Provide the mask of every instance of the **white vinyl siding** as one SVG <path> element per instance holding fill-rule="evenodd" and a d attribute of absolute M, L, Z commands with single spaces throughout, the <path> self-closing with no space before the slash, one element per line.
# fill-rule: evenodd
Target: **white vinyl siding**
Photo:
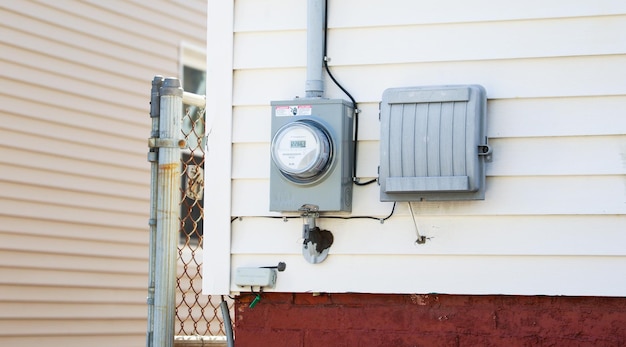
<path fill-rule="evenodd" d="M 325 262 L 311 266 L 301 256 L 302 221 L 263 218 L 281 214 L 269 212 L 269 183 L 270 101 L 303 96 L 306 76 L 306 1 L 269 1 L 237 0 L 234 7 L 233 84 L 232 113 L 221 117 L 232 117 L 232 168 L 215 168 L 233 180 L 216 182 L 232 199 L 230 215 L 243 218 L 232 222 L 229 242 L 219 244 L 231 248 L 231 273 L 239 266 L 267 266 L 285 260 L 288 269 L 278 275 L 276 292 L 331 292 L 594 295 L 622 296 L 626 294 L 626 252 L 622 246 L 626 240 L 626 190 L 625 186 L 626 96 L 626 3 L 603 1 L 468 2 L 453 0 L 439 2 L 413 1 L 329 1 L 328 53 L 333 74 L 356 99 L 360 109 L 358 177 L 376 178 L 379 158 L 378 104 L 386 87 L 456 84 L 482 84 L 488 96 L 488 134 L 494 161 L 487 164 L 487 188 L 485 201 L 413 203 L 419 232 L 430 238 L 425 245 L 415 245 L 416 235 L 407 203 L 399 202 L 389 221 L 319 219 L 318 225 L 333 232 L 335 241 Z M 386 217 L 393 204 L 380 202 L 378 185 L 355 187 L 352 216 Z M 347 97 L 326 77 L 326 98 Z M 207 271 L 206 283 L 229 283 L 229 278 Z M 231 132 L 231 128 L 213 128 L 212 132 Z M 231 291 L 242 290 L 231 283 Z"/>
<path fill-rule="evenodd" d="M 148 234 L 150 166 L 146 158 L 151 125 L 149 109 L 151 81 L 154 75 L 178 76 L 181 41 L 204 48 L 206 31 L 206 2 L 202 0 L 178 2 L 168 1 L 24 1 L 0 2 L 0 189 L 0 346 L 137 346 L 145 344 L 147 308 Z"/>

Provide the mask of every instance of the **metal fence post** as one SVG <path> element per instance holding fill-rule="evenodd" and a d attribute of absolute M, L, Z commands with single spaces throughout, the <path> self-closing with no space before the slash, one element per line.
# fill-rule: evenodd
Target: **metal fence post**
<path fill-rule="evenodd" d="M 173 347 L 174 341 L 175 292 L 177 266 L 177 247 L 179 228 L 179 212 L 181 175 L 180 174 L 180 148 L 185 144 L 181 137 L 182 101 L 183 91 L 179 80 L 175 78 L 166 78 L 163 82 L 160 92 L 160 111 L 159 138 L 156 142 L 159 149 L 158 170 L 157 215 L 155 271 L 155 292 L 153 345 L 160 347 Z"/>
<path fill-rule="evenodd" d="M 146 344 L 147 347 L 152 347 L 154 315 L 155 273 L 155 267 L 156 245 L 155 246 L 156 234 L 157 204 L 158 158 L 158 147 L 156 147 L 156 140 L 159 136 L 160 91 L 163 81 L 163 77 L 158 75 L 153 78 L 152 84 L 150 106 L 150 116 L 152 121 L 152 125 L 148 156 L 148 160 L 151 164 L 150 204 L 149 231 L 149 263 L 148 280 L 149 284 L 147 301 L 148 309 Z"/>

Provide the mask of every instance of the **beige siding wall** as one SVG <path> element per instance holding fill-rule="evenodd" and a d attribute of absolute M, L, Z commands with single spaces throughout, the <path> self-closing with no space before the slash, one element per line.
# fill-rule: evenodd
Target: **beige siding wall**
<path fill-rule="evenodd" d="M 415 203 L 416 221 L 421 233 L 431 238 L 424 246 L 414 245 L 416 235 L 407 203 L 398 203 L 394 216 L 384 224 L 368 220 L 320 220 L 321 227 L 334 231 L 335 239 L 328 261 L 315 266 L 305 262 L 300 253 L 301 222 L 269 219 L 269 186 L 270 101 L 290 99 L 304 93 L 306 54 L 306 1 L 235 1 L 232 133 L 232 215 L 245 217 L 232 223 L 232 271 L 238 266 L 263 266 L 286 260 L 288 270 L 279 275 L 276 291 L 420 292 L 594 295 L 626 295 L 626 276 L 616 276 L 626 265 L 626 254 L 622 246 L 626 240 L 625 142 L 626 74 L 626 4 L 609 1 L 506 2 L 449 0 L 433 3 L 422 1 L 329 1 L 328 52 L 333 73 L 354 96 L 361 110 L 358 177 L 376 177 L 379 158 L 378 103 L 385 88 L 417 85 L 482 84 L 488 93 L 488 133 L 494 153 L 492 162 L 487 165 L 487 189 L 485 201 Z M 355 187 L 352 215 L 384 217 L 391 211 L 391 203 L 379 203 L 378 186 Z M 347 98 L 327 78 L 327 98 Z M 207 279 L 208 284 L 228 282 L 228 278 Z"/>
<path fill-rule="evenodd" d="M 149 106 L 150 84 L 154 75 L 177 76 L 179 69 L 179 48 L 182 41 L 201 48 L 205 46 L 206 1 L 138 1 L 4 1 L 0 3 L 0 163 L 0 346 L 139 346 L 145 343 L 146 316 L 149 192 L 150 173 L 146 155 L 150 129 Z"/>

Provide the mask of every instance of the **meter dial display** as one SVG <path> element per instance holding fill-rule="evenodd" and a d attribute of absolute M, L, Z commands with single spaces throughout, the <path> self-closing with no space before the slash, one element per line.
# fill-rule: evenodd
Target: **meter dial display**
<path fill-rule="evenodd" d="M 324 174 L 330 166 L 332 159 L 332 141 L 329 135 L 321 124 L 310 120 L 299 120 L 285 125 L 278 130 L 272 140 L 272 144 L 271 153 L 273 161 L 283 176 L 295 183 L 305 184 L 314 182 Z"/>

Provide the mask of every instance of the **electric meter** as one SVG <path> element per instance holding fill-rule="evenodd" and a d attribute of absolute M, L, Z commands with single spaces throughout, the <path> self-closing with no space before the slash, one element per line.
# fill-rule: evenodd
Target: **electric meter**
<path fill-rule="evenodd" d="M 273 161 L 283 176 L 293 182 L 299 184 L 305 184 L 314 182 L 325 174 L 332 163 L 333 155 L 332 140 L 322 125 L 314 121 L 308 120 L 299 120 L 283 126 L 277 131 L 272 140 L 272 144 L 271 153 Z"/>
<path fill-rule="evenodd" d="M 270 211 L 298 212 L 301 207 L 308 204 L 318 206 L 319 211 L 351 211 L 352 205 L 353 124 L 353 110 L 352 103 L 345 100 L 316 98 L 312 99 L 302 99 L 272 101 L 271 134 L 270 156 L 269 205 Z"/>

